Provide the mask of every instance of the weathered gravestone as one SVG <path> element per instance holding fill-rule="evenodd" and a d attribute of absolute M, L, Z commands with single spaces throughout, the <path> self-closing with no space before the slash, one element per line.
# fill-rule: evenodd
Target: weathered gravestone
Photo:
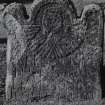
<path fill-rule="evenodd" d="M 101 68 L 102 54 L 102 37 L 103 23 L 102 12 L 99 6 L 94 4 L 89 5 L 85 7 L 80 18 L 77 18 L 75 9 L 72 3 L 68 0 L 40 0 L 38 3 L 34 2 L 32 6 L 32 10 L 28 19 L 27 14 L 25 8 L 22 4 L 18 4 L 14 3 L 6 7 L 3 14 L 4 24 L 8 31 L 7 56 L 7 68 L 6 91 L 6 98 L 12 100 L 13 98 L 16 105 L 49 105 L 99 105 L 101 98 L 100 72 Z"/>

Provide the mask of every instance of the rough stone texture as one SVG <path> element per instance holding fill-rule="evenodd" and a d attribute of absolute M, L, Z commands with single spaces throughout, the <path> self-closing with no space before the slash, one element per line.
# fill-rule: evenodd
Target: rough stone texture
<path fill-rule="evenodd" d="M 0 105 L 2 105 L 5 98 L 5 80 L 6 74 L 5 76 L 6 72 L 6 44 L 0 44 Z"/>
<path fill-rule="evenodd" d="M 2 14 L 6 6 L 6 4 L 0 4 L 0 39 L 3 38 L 7 38 L 7 31 L 4 26 L 2 22 Z"/>
<path fill-rule="evenodd" d="M 104 5 L 105 1 L 103 0 L 72 0 L 72 1 L 74 4 L 77 10 L 78 15 L 80 15 L 84 7 L 84 6 L 94 3 L 103 3 Z"/>
<path fill-rule="evenodd" d="M 102 56 L 102 36 L 103 24 L 102 12 L 99 6 L 94 4 L 89 5 L 85 7 L 82 14 L 80 18 L 77 18 L 75 8 L 72 3 L 67 0 L 40 0 L 40 1 L 33 3 L 29 19 L 25 18 L 27 16 L 24 5 L 14 3 L 7 6 L 3 13 L 4 23 L 9 33 L 8 37 L 7 50 L 7 68 L 6 91 L 6 97 L 9 101 L 8 105 L 24 105 L 22 104 L 29 105 L 99 105 L 101 98 L 100 75 Z"/>

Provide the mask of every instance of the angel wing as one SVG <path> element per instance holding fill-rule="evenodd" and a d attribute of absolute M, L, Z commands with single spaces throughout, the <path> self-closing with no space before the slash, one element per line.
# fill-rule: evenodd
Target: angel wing
<path fill-rule="evenodd" d="M 93 45 L 94 46 L 98 45 L 96 46 L 101 46 L 102 38 L 102 34 L 103 24 L 103 20 L 101 8 L 97 5 L 96 4 L 92 4 L 90 5 L 89 5 L 85 7 L 81 17 L 81 20 L 84 21 L 84 25 L 86 26 L 86 33 L 85 40 L 87 43 Z"/>
<path fill-rule="evenodd" d="M 26 12 L 24 8 L 25 8 L 24 6 L 20 4 L 13 3 L 9 5 L 5 8 L 5 9 L 3 13 L 3 17 L 2 15 L 3 19 L 4 25 L 8 32 L 8 34 L 7 38 L 8 36 L 7 40 L 8 38 L 7 45 L 7 69 L 6 84 L 6 99 L 10 99 L 12 97 L 12 93 L 13 79 L 14 76 L 13 73 L 15 71 L 15 75 L 16 73 L 17 72 L 14 70 L 13 63 L 16 64 L 21 57 L 24 52 L 26 47 L 25 46 L 25 38 L 24 40 L 25 35 L 23 31 L 23 27 L 24 21 L 26 21 L 24 16 L 24 12 Z"/>
<path fill-rule="evenodd" d="M 6 29 L 7 29 L 9 34 L 8 35 L 8 42 L 7 46 L 8 44 L 7 51 L 7 61 L 8 59 L 16 63 L 21 56 L 25 49 L 24 36 L 25 38 L 24 34 L 25 36 L 23 29 L 23 25 L 25 20 L 24 13 L 25 12 L 21 12 L 25 10 L 21 9 L 24 7 L 22 5 L 13 3 L 14 4 L 10 4 L 9 7 L 8 5 L 4 11 L 3 15 L 3 19 L 5 24 Z"/>
<path fill-rule="evenodd" d="M 103 51 L 102 53 L 103 46 L 102 48 L 103 41 L 102 36 L 103 38 L 103 21 L 102 12 L 101 8 L 97 5 L 96 4 L 93 4 L 86 6 L 83 11 L 81 18 L 82 22 L 83 22 L 83 26 L 86 27 L 84 39 L 83 51 L 84 57 L 85 61 L 84 59 L 86 72 L 87 70 L 86 74 L 88 78 L 84 78 L 88 81 L 86 83 L 88 88 L 89 86 L 88 84 L 91 83 L 95 85 L 92 86 L 91 84 L 91 87 L 93 87 L 94 93 L 93 92 L 94 96 L 93 97 L 96 102 L 98 101 L 98 100 L 101 96 L 101 84 L 98 83 L 98 81 L 100 81 L 97 75 L 98 74 L 100 69 L 102 69 L 99 67 L 103 65 L 99 65 L 101 64 L 103 59 L 102 56 Z M 87 89 L 88 94 L 89 93 L 89 89 Z"/>

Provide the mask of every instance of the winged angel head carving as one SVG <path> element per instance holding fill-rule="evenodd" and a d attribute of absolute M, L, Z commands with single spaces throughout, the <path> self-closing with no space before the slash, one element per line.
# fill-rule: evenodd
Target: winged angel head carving
<path fill-rule="evenodd" d="M 37 1 L 35 0 L 35 1 L 32 6 L 31 11 L 29 16 L 27 16 L 27 13 L 25 7 L 21 4 L 13 3 L 7 6 L 3 13 L 3 16 L 4 24 L 9 34 L 8 33 L 7 56 L 7 78 L 10 78 L 11 80 L 7 80 L 6 86 L 7 94 L 8 97 L 8 88 L 12 79 L 13 77 L 12 73 L 13 71 L 13 65 L 17 65 L 20 61 L 22 61 L 22 57 L 26 55 L 29 56 L 33 56 L 30 58 L 37 58 L 41 60 L 41 61 L 50 62 L 50 63 L 55 62 L 55 66 L 59 68 L 60 68 L 61 72 L 63 68 L 73 72 L 77 70 L 78 69 L 82 70 L 82 67 L 84 70 L 84 68 L 83 64 L 79 64 L 83 61 L 87 66 L 89 70 L 89 66 L 90 67 L 90 72 L 92 68 L 88 65 L 92 62 L 94 62 L 90 64 L 93 66 L 97 66 L 93 64 L 99 64 L 99 58 L 101 58 L 100 54 L 102 49 L 101 46 L 102 30 L 103 26 L 102 25 L 102 14 L 101 10 L 99 6 L 95 4 L 90 5 L 85 7 L 82 13 L 81 17 L 77 17 L 76 11 L 71 1 L 69 0 L 43 0 Z M 57 64 L 62 65 L 61 69 Z M 77 61 L 77 65 L 73 64 L 75 59 L 75 64 Z M 94 82 L 96 83 L 97 78 L 96 77 Z M 72 70 L 70 69 L 72 66 Z M 93 72 L 97 72 L 97 68 L 96 71 Z M 69 67 L 69 69 L 66 68 Z M 31 67 L 31 62 L 30 65 Z"/>
<path fill-rule="evenodd" d="M 16 48 L 12 55 L 12 58 L 14 58 L 14 62 L 17 61 L 16 58 L 16 56 L 18 60 L 20 58 L 19 56 L 23 48 L 24 50 L 26 45 L 27 47 L 27 43 L 25 44 L 23 44 L 27 41 L 32 43 L 30 43 L 30 48 L 34 47 L 35 53 L 36 53 L 42 57 L 50 59 L 58 59 L 62 57 L 65 57 L 69 55 L 74 52 L 82 44 L 85 39 L 85 34 L 87 30 L 91 29 L 91 27 L 96 23 L 98 16 L 96 19 L 95 16 L 97 15 L 96 10 L 97 12 L 99 8 L 97 9 L 92 9 L 97 7 L 96 5 L 92 6 L 86 10 L 84 8 L 84 11 L 81 17 L 82 18 L 77 19 L 76 16 L 76 11 L 75 11 L 73 6 L 66 0 L 64 1 L 60 0 L 52 1 L 54 0 L 50 1 L 45 1 L 41 2 L 37 5 L 33 3 L 31 15 L 29 19 L 27 19 L 27 15 L 25 7 L 21 4 L 15 4 L 15 3 L 8 5 L 4 12 L 4 17 L 3 17 L 5 21 L 7 29 L 9 30 L 10 34 L 9 36 L 12 38 L 13 37 L 15 38 L 13 42 Z M 21 47 L 24 46 L 20 51 L 17 51 L 21 48 L 18 49 L 18 45 L 19 43 Z M 78 27 L 79 24 L 79 29 Z M 16 39 L 16 43 L 15 41 Z M 32 42 L 33 40 L 33 44 Z"/>

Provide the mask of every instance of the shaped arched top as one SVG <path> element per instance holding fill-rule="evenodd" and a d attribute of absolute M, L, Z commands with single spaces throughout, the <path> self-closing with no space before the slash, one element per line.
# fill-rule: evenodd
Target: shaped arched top
<path fill-rule="evenodd" d="M 67 9 L 71 14 L 71 18 L 75 18 L 76 16 L 76 10 L 72 2 L 70 1 L 72 0 L 38 0 L 40 1 L 36 0 L 35 0 L 33 4 L 32 3 L 31 12 L 30 20 L 35 21 L 36 17 L 38 16 L 39 12 L 43 10 L 43 11 L 47 9 L 48 8 L 52 7 L 56 7 L 57 6 L 62 8 L 63 10 L 64 8 Z M 43 12 L 42 13 L 43 15 Z"/>
<path fill-rule="evenodd" d="M 94 42 L 99 42 L 97 43 L 99 46 L 102 45 L 103 41 L 102 43 L 102 39 L 103 35 L 102 37 L 103 31 L 102 32 L 103 28 L 103 16 L 102 11 L 100 6 L 96 4 L 91 4 L 84 7 L 84 8 L 80 19 L 86 28 L 86 34 L 87 36 L 92 35 L 91 38 L 85 40 L 89 40 L 87 41 L 91 40 L 91 42 L 89 42 L 90 44 L 95 45 L 97 44 L 95 43 Z M 98 41 L 95 40 L 97 39 L 94 38 L 92 39 L 93 36 L 98 38 Z M 91 34 L 95 32 L 97 34 Z"/>
<path fill-rule="evenodd" d="M 20 3 L 11 3 L 11 4 L 7 6 L 4 10 L 2 15 L 4 20 L 6 18 L 4 17 L 8 14 L 11 15 L 21 24 L 26 20 L 27 20 L 28 17 L 26 9 L 24 5 Z"/>
<path fill-rule="evenodd" d="M 95 4 L 92 4 L 85 6 L 82 13 L 81 19 L 84 19 L 87 15 L 88 11 L 89 12 L 95 11 L 93 12 L 98 11 L 100 11 L 102 9 L 98 6 L 100 5 Z"/>
<path fill-rule="evenodd" d="M 75 11 L 72 3 L 68 0 L 41 0 L 36 3 L 36 2 L 33 3 L 32 8 L 31 15 L 28 21 L 27 20 L 24 15 L 26 12 L 25 7 L 21 4 L 13 3 L 6 7 L 3 14 L 3 18 L 5 22 L 7 27 L 16 37 L 15 37 L 19 42 L 21 45 L 20 39 L 23 40 L 29 40 L 26 42 L 31 42 L 33 39 L 36 43 L 37 41 L 36 46 L 39 46 L 40 42 L 41 43 L 43 47 L 41 47 L 42 49 L 46 46 L 45 45 L 50 48 L 51 46 L 46 45 L 51 42 L 52 38 L 53 39 L 55 43 L 55 39 L 59 42 L 59 46 L 61 44 L 62 46 L 64 48 L 62 52 L 62 54 L 59 54 L 59 58 L 62 57 L 64 57 L 71 54 L 73 52 L 79 47 L 85 38 L 89 29 L 94 28 L 94 24 L 98 24 L 97 25 L 98 32 L 100 30 L 101 22 L 101 14 L 99 6 L 95 4 L 89 5 L 85 7 L 81 17 L 82 18 L 76 19 L 76 14 L 72 12 Z M 78 24 L 78 20 L 80 20 L 79 26 L 77 25 L 76 27 L 78 27 L 81 25 L 82 30 L 79 33 L 79 29 L 78 32 L 73 25 L 75 20 Z M 89 27 L 86 31 L 84 26 Z M 93 13 L 92 14 L 88 14 L 89 11 Z M 67 51 L 65 51 L 65 49 L 67 46 Z M 39 50 L 39 48 L 35 50 Z M 61 43 L 65 43 L 66 44 L 63 44 Z M 83 34 L 86 33 L 86 35 Z M 95 13 L 98 12 L 97 14 Z M 54 36 L 54 40 L 53 38 Z"/>

